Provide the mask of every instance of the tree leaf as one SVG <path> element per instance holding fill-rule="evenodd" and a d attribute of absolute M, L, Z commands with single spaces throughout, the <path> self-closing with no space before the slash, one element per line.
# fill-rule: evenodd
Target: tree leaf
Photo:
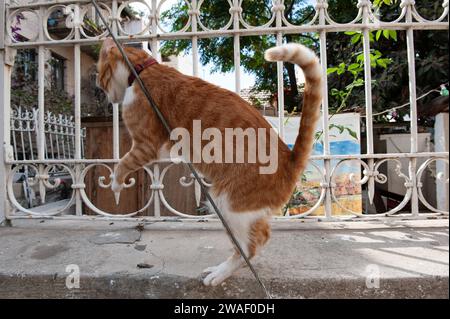
<path fill-rule="evenodd" d="M 333 73 L 337 72 L 338 68 L 336 67 L 331 67 L 327 69 L 327 73 L 328 75 Z"/>
<path fill-rule="evenodd" d="M 384 68 L 387 68 L 387 65 L 385 61 L 382 60 L 384 59 L 380 59 L 376 61 L 378 65 Z"/>
<path fill-rule="evenodd" d="M 378 41 L 382 33 L 382 30 L 378 30 L 376 34 L 376 40 Z"/>
<path fill-rule="evenodd" d="M 349 71 L 354 70 L 360 67 L 360 64 L 356 63 L 354 63 L 350 65 L 349 64 L 348 69 Z"/>
<path fill-rule="evenodd" d="M 397 41 L 397 31 L 395 30 L 389 30 L 389 34 L 390 38 L 391 38 L 395 41 Z"/>
<path fill-rule="evenodd" d="M 355 44 L 360 41 L 361 37 L 361 35 L 359 34 L 355 34 L 357 35 L 352 36 L 351 41 L 352 44 Z"/>

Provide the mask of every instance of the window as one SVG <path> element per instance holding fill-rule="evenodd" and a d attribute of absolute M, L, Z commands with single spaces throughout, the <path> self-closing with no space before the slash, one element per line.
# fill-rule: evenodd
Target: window
<path fill-rule="evenodd" d="M 15 62 L 15 74 L 21 76 L 21 80 L 24 81 L 33 82 L 37 80 L 37 64 L 36 60 L 37 54 L 35 49 L 24 49 L 19 51 L 18 49 Z"/>
<path fill-rule="evenodd" d="M 58 90 L 64 90 L 65 88 L 65 59 L 62 57 L 54 53 L 52 53 L 49 63 L 51 67 L 51 87 Z"/>

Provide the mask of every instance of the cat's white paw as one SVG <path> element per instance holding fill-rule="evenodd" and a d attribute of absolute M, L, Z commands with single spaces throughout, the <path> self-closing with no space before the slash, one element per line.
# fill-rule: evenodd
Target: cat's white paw
<path fill-rule="evenodd" d="M 213 267 L 209 267 L 203 270 L 202 273 L 203 274 L 210 273 L 214 272 L 217 268 L 219 266 L 211 266 Z"/>
<path fill-rule="evenodd" d="M 206 286 L 216 286 L 221 284 L 226 279 L 232 275 L 225 272 L 216 270 L 211 273 L 204 279 L 203 280 L 203 284 Z"/>
<path fill-rule="evenodd" d="M 237 258 L 231 258 L 217 266 L 209 267 L 204 270 L 204 273 L 209 273 L 203 281 L 203 284 L 207 286 L 216 286 L 222 283 L 228 278 L 238 269 L 242 266 L 242 262 Z"/>
<path fill-rule="evenodd" d="M 216 286 L 220 284 L 228 278 L 232 274 L 224 269 L 217 268 L 216 270 L 209 273 L 203 281 L 203 284 L 207 286 Z"/>

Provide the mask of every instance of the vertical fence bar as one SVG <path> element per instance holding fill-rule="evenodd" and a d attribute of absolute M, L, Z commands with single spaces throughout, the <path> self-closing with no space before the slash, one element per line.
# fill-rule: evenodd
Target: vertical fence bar
<path fill-rule="evenodd" d="M 362 32 L 363 36 L 364 71 L 365 96 L 366 128 L 366 154 L 374 154 L 373 141 L 373 130 L 372 107 L 372 92 L 371 67 L 370 44 L 370 32 L 368 28 L 363 28 Z M 370 204 L 372 204 L 375 192 L 375 180 L 373 175 L 369 175 L 368 184 L 368 196 Z M 370 23 L 369 16 L 370 2 L 365 2 L 362 7 L 363 12 L 362 19 L 363 25 L 366 25 Z M 369 158 L 367 162 L 369 168 L 372 172 L 374 168 L 374 160 Z"/>
<path fill-rule="evenodd" d="M 322 124 L 323 152 L 324 155 L 330 155 L 329 129 L 328 96 L 327 54 L 326 39 L 326 30 L 321 30 L 319 34 L 320 40 L 320 57 L 322 69 L 323 85 L 322 117 Z M 324 167 L 325 181 L 327 181 L 324 203 L 325 218 L 330 219 L 332 216 L 332 201 L 330 185 L 331 185 L 331 178 L 330 174 L 331 170 L 331 161 L 328 159 L 324 159 Z M 326 24 L 325 17 L 325 13 L 327 5 L 326 1 L 317 1 L 316 10 L 319 10 L 319 25 L 323 26 Z"/>
<path fill-rule="evenodd" d="M 33 111 L 28 111 L 28 110 L 26 111 L 28 115 L 26 123 L 26 129 L 28 145 L 29 149 L 29 153 L 31 157 L 31 160 L 35 160 L 34 153 L 32 137 L 31 132 L 33 128 L 32 125 L 33 122 L 35 125 L 35 114 L 33 114 Z"/>
<path fill-rule="evenodd" d="M 154 35 L 158 33 L 158 26 L 157 22 L 158 16 L 157 6 L 158 6 L 157 0 L 152 0 L 151 3 L 152 4 L 151 9 L 151 20 L 152 18 L 151 25 L 151 33 Z M 153 36 L 150 42 L 150 43 L 152 54 L 153 57 L 161 62 L 161 57 L 159 53 L 159 42 L 157 38 Z"/>
<path fill-rule="evenodd" d="M 410 117 L 411 125 L 410 123 L 411 137 L 411 153 L 418 153 L 418 131 L 417 114 L 416 91 L 415 62 L 415 58 L 414 37 L 413 30 L 410 26 L 406 31 L 407 49 L 408 70 L 409 82 L 410 108 Z M 418 196 L 416 172 L 417 162 L 417 158 L 411 158 L 408 167 L 412 190 L 411 199 L 411 212 L 413 216 L 418 216 L 419 210 L 419 200 Z M 406 5 L 406 23 L 412 23 L 412 8 L 414 4 L 407 1 L 403 0 L 402 4 Z"/>
<path fill-rule="evenodd" d="M 53 137 L 54 133 L 53 128 L 53 119 L 52 121 L 53 116 L 49 111 L 47 117 L 49 132 L 49 141 L 50 146 L 51 158 L 54 159 L 54 152 Z M 50 158 L 49 155 L 48 158 Z"/>
<path fill-rule="evenodd" d="M 65 138 L 64 122 L 64 118 L 62 114 L 59 114 L 58 118 L 59 120 L 59 124 L 58 126 L 60 139 L 61 141 L 62 155 L 64 159 L 66 159 L 66 155 Z"/>
<path fill-rule="evenodd" d="M 119 114 L 119 109 L 120 107 L 118 103 L 112 103 L 113 109 L 112 108 L 113 119 L 113 159 L 120 160 L 120 128 L 119 121 L 120 123 Z M 118 32 L 117 20 L 116 20 L 118 12 L 118 6 L 117 1 L 113 1 L 112 6 L 112 17 L 111 21 L 112 21 L 111 31 L 112 31 L 116 37 Z"/>
<path fill-rule="evenodd" d="M 42 44 L 38 48 L 38 106 L 37 119 L 35 118 L 35 129 L 37 134 L 35 134 L 37 147 L 38 159 L 43 161 L 45 158 L 45 125 L 44 121 L 45 111 L 45 48 Z M 40 177 L 44 175 L 44 167 L 43 163 L 38 165 L 39 175 L 39 193 L 41 200 L 41 204 L 45 203 L 46 192 L 46 188 L 44 184 L 44 180 Z M 42 42 L 44 39 L 43 29 L 39 28 L 39 38 Z M 41 20 L 44 15 L 44 8 L 40 7 L 38 12 Z M 30 142 L 31 155 L 33 158 L 33 153 L 31 141 Z M 41 26 L 43 21 L 42 20 L 40 24 Z M 36 118 L 36 113 L 33 114 Z"/>
<path fill-rule="evenodd" d="M 240 26 L 239 17 L 239 13 L 242 9 L 240 6 L 239 0 L 233 0 L 232 5 L 234 6 L 229 10 L 233 15 L 233 31 L 235 32 L 233 36 L 233 56 L 235 72 L 235 91 L 238 95 L 241 90 L 241 69 L 240 62 L 241 64 L 240 49 L 240 36 L 237 32 L 239 31 Z"/>
<path fill-rule="evenodd" d="M 74 47 L 74 66 L 75 88 L 74 92 L 75 94 L 74 108 L 75 118 L 75 159 L 81 159 L 81 110 L 80 106 L 81 88 L 81 66 L 80 45 L 77 43 Z M 80 193 L 80 189 L 76 189 L 76 215 L 81 216 L 82 214 L 82 202 Z M 80 164 L 76 164 L 76 176 L 80 176 L 81 170 Z"/>
<path fill-rule="evenodd" d="M 44 94 L 45 86 L 45 50 L 44 46 L 40 45 L 38 49 L 38 119 L 36 127 L 38 130 L 37 142 L 38 148 L 38 156 L 39 160 L 44 160 L 45 156 L 45 142 L 44 144 L 45 136 L 45 127 L 44 123 L 45 109 L 45 98 Z"/>
<path fill-rule="evenodd" d="M 74 101 L 75 143 L 75 150 L 74 159 L 81 159 L 81 57 L 80 44 L 74 44 L 74 93 L 75 97 Z M 75 32 L 75 39 L 79 39 L 80 35 L 79 32 L 79 28 L 81 24 L 80 8 L 78 4 L 74 6 L 75 24 L 76 28 Z M 75 191 L 76 211 L 76 215 L 81 216 L 82 214 L 82 201 L 80 191 L 81 190 L 77 188 Z M 81 169 L 80 164 L 76 164 L 75 167 L 76 172 L 76 176 L 81 176 Z M 65 123 L 68 125 L 70 123 Z"/>
<path fill-rule="evenodd" d="M 12 66 L 7 63 L 6 51 L 4 49 L 0 49 L 0 114 L 2 118 L 0 121 L 0 140 L 2 147 L 0 150 L 0 183 L 3 185 L 7 185 L 8 165 L 5 164 L 6 160 L 6 146 L 10 144 L 10 125 L 9 121 L 10 111 L 10 84 Z M 8 209 L 6 187 L 0 187 L 0 225 L 4 222 L 9 212 Z M 1 7 L 0 12 L 1 14 Z"/>
<path fill-rule="evenodd" d="M 154 193 L 154 217 L 160 218 L 161 214 L 161 202 L 159 194 L 160 178 L 160 167 L 158 163 L 153 164 L 153 179 L 156 184 L 156 188 L 152 182 L 151 188 L 152 186 L 152 190 Z"/>
<path fill-rule="evenodd" d="M 117 160 L 120 159 L 120 141 L 119 112 L 119 104 L 117 103 L 113 103 L 113 155 L 113 159 Z"/>
<path fill-rule="evenodd" d="M 198 36 L 192 36 L 192 50 L 193 72 L 193 76 L 199 77 L 198 76 L 199 63 L 198 48 Z M 199 19 L 199 12 L 197 6 L 197 0 L 192 0 L 191 3 L 191 19 L 192 32 L 196 33 L 198 27 L 197 22 L 198 17 Z"/>
<path fill-rule="evenodd" d="M 111 26 L 111 30 L 115 36 L 118 32 L 118 28 L 117 24 L 119 20 L 120 17 L 118 17 L 118 4 L 117 0 L 113 0 L 112 3 L 111 12 L 112 16 L 111 19 L 112 23 Z"/>
<path fill-rule="evenodd" d="M 151 26 L 153 35 L 158 33 L 158 27 L 157 22 L 159 18 L 158 14 L 160 13 L 157 10 L 158 0 L 152 0 L 152 22 Z M 154 193 L 154 200 L 153 204 L 154 210 L 154 217 L 160 218 L 160 212 L 161 206 L 160 202 L 159 191 L 157 190 L 152 190 Z M 159 41 L 155 36 L 151 40 L 151 45 L 152 53 L 153 57 L 157 59 L 162 63 L 162 58 L 159 52 Z M 154 164 L 154 174 L 155 180 L 159 180 L 159 168 L 158 164 Z M 196 71 L 198 77 L 198 63 L 196 68 L 193 62 L 193 75 Z M 194 53 L 193 53 L 193 61 L 197 60 L 198 62 L 198 57 L 194 57 Z M 193 48 L 192 48 L 194 52 L 194 46 Z M 198 52 L 196 47 L 196 52 Z M 151 210 L 149 208 L 147 211 Z M 158 176 L 155 175 L 158 173 Z M 197 25 L 197 23 L 194 24 Z M 152 181 L 149 182 L 152 183 Z M 152 185 L 149 186 L 152 187 Z"/>
<path fill-rule="evenodd" d="M 24 120 L 22 121 L 20 121 L 19 128 L 20 136 L 20 140 L 22 155 L 23 159 L 25 160 L 27 159 L 26 154 L 25 147 L 24 136 L 23 135 L 26 128 L 26 113 L 23 113 L 21 107 L 19 107 L 19 118 L 22 118 L 23 116 Z"/>
<path fill-rule="evenodd" d="M 54 131 L 56 146 L 57 154 L 57 158 L 59 159 L 61 158 L 61 154 L 59 138 L 60 134 L 59 135 L 60 130 L 59 129 L 59 125 L 58 123 L 59 117 L 56 117 L 56 114 L 54 120 L 55 125 L 55 129 Z"/>
<path fill-rule="evenodd" d="M 16 125 L 16 121 L 19 121 L 15 118 L 10 121 L 11 134 L 10 132 L 12 138 L 13 148 L 14 159 L 18 159 L 17 144 L 16 134 L 17 130 L 15 126 Z M 2 103 L 3 101 L 0 100 Z M 14 116 L 15 115 L 11 116 L 14 117 Z"/>
<path fill-rule="evenodd" d="M 75 116 L 74 120 L 75 128 L 75 151 L 73 155 L 73 159 L 81 159 L 81 115 L 80 100 L 80 96 L 75 98 Z M 80 63 L 80 49 L 77 44 L 75 47 L 75 56 L 77 56 L 75 59 L 75 63 Z M 80 80 L 80 75 L 81 71 L 79 65 L 75 70 L 75 78 L 78 78 Z M 81 96 L 80 83 L 75 84 L 75 89 L 76 95 L 80 94 Z M 70 127 L 67 127 L 67 135 L 70 144 L 71 136 L 71 131 Z M 69 159 L 72 156 L 69 151 Z M 70 151 L 70 146 L 69 149 Z"/>
<path fill-rule="evenodd" d="M 280 137 L 284 142 L 284 76 L 283 78 L 284 63 L 281 61 L 277 61 L 277 81 L 278 103 L 278 111 L 279 133 Z M 282 27 L 282 16 L 284 9 L 280 9 L 283 5 L 283 0 L 277 0 L 274 4 L 275 8 L 277 8 L 275 12 L 276 16 L 276 27 L 278 28 Z M 276 32 L 276 45 L 281 46 L 283 42 L 283 32 Z"/>
<path fill-rule="evenodd" d="M 7 177 L 9 170 L 9 166 L 5 164 L 8 156 L 13 154 L 8 154 L 8 149 L 10 149 L 10 99 L 11 77 L 13 59 L 10 53 L 5 47 L 4 43 L 5 35 L 5 23 L 0 23 L 0 118 L 0 141 L 1 145 L 0 154 L 0 182 L 3 186 L 7 184 Z M 7 197 L 6 187 L 0 187 L 0 224 L 4 223 L 9 213 L 9 207 Z M 0 0 L 0 17 L 3 22 L 7 14 L 6 13 L 5 0 Z"/>
<path fill-rule="evenodd" d="M 120 123 L 119 114 L 119 110 L 120 106 L 119 103 L 112 103 L 113 109 L 112 108 L 113 118 L 113 155 L 112 153 L 113 159 L 118 161 L 120 158 L 120 128 L 119 121 Z M 119 23 L 118 9 L 118 5 L 117 0 L 113 0 L 112 5 L 111 12 L 112 16 L 110 20 L 112 21 L 111 28 L 112 33 L 116 36 L 118 35 L 118 27 L 117 23 Z M 118 164 L 114 164 L 114 172 L 117 165 Z"/>
<path fill-rule="evenodd" d="M 5 29 L 6 23 L 1 23 L 0 24 L 0 50 L 4 50 L 5 48 L 5 36 L 6 34 Z M 5 0 L 0 0 L 0 14 L 1 20 L 5 21 L 6 22 L 6 4 Z"/>

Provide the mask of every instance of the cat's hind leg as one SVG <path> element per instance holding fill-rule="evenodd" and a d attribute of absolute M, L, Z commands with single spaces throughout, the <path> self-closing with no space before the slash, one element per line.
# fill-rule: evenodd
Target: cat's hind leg
<path fill-rule="evenodd" d="M 268 222 L 268 214 L 266 209 L 256 211 L 242 212 L 233 212 L 229 210 L 224 210 L 220 204 L 222 214 L 230 227 L 235 237 L 248 258 L 254 257 L 258 250 L 266 243 L 270 236 L 270 226 Z M 214 286 L 218 285 L 228 278 L 236 271 L 245 265 L 245 261 L 235 248 L 235 253 L 222 263 L 216 266 L 206 268 L 203 273 L 208 273 L 203 281 L 204 284 Z"/>

